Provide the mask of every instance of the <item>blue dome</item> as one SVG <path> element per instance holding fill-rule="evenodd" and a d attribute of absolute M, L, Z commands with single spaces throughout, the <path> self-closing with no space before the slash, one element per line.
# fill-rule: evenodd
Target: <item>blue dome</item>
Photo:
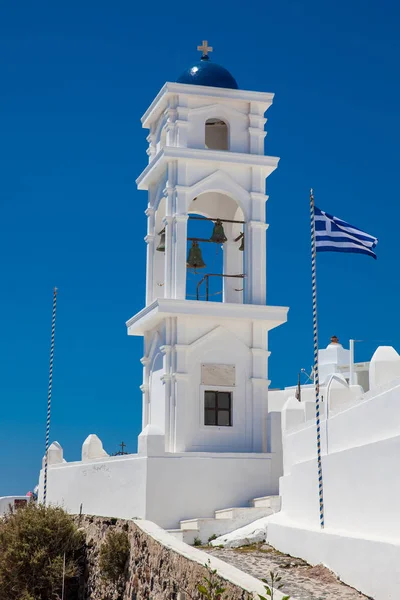
<path fill-rule="evenodd" d="M 210 61 L 207 57 L 203 57 L 200 61 L 188 69 L 177 79 L 177 83 L 215 87 L 234 89 L 238 89 L 238 84 L 232 75 L 223 67 Z"/>

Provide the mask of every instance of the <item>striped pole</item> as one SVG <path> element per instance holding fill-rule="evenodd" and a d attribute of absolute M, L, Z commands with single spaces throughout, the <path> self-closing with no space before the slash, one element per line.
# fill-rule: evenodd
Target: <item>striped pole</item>
<path fill-rule="evenodd" d="M 51 338 L 50 354 L 49 373 L 48 395 L 47 402 L 47 414 L 46 429 L 45 452 L 44 480 L 43 493 L 43 502 L 46 506 L 47 490 L 47 482 L 48 460 L 49 439 L 50 433 L 51 405 L 52 384 L 53 372 L 54 347 L 55 337 L 56 311 L 57 290 L 56 286 L 53 290 L 53 302 L 52 315 Z"/>
<path fill-rule="evenodd" d="M 315 222 L 314 199 L 313 188 L 310 191 L 310 208 L 311 230 L 311 244 L 312 266 L 312 292 L 313 314 L 313 331 L 314 353 L 314 380 L 315 394 L 316 416 L 317 444 L 318 485 L 319 493 L 319 513 L 321 530 L 324 528 L 324 510 L 323 487 L 322 461 L 321 456 L 321 438 L 320 415 L 320 406 L 318 356 L 318 333 L 317 310 L 317 296 L 316 273 L 316 252 L 315 229 Z"/>

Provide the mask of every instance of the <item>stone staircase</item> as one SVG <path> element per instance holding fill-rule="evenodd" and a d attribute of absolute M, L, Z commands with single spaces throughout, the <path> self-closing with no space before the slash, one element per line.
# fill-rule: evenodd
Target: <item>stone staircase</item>
<path fill-rule="evenodd" d="M 178 539 L 192 546 L 195 541 L 200 540 L 202 544 L 206 544 L 212 536 L 219 536 L 233 531 L 263 517 L 268 516 L 280 510 L 280 496 L 267 496 L 252 499 L 248 507 L 237 507 L 224 509 L 215 511 L 215 517 L 197 518 L 181 521 L 179 529 L 166 530 Z"/>

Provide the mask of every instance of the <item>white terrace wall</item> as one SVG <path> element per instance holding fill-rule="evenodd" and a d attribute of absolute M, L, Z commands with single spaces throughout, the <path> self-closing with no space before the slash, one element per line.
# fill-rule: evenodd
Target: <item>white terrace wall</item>
<path fill-rule="evenodd" d="M 400 442 L 400 378 L 366 394 L 347 409 L 321 421 L 321 442 L 324 465 L 324 495 L 327 526 L 344 528 L 357 534 L 362 533 L 389 536 L 400 540 L 400 512 L 398 500 L 400 492 L 400 462 L 394 451 Z M 289 516 L 308 525 L 318 525 L 319 513 L 313 502 L 318 502 L 318 493 L 310 493 L 316 483 L 313 479 L 316 451 L 316 435 L 315 422 L 309 420 L 306 425 L 301 425 L 283 434 L 284 476 L 279 482 L 282 495 L 282 510 Z M 376 498 L 370 491 L 385 490 L 385 514 L 377 515 Z"/>
<path fill-rule="evenodd" d="M 277 467 L 272 454 L 208 453 L 163 454 L 156 456 L 131 455 L 94 459 L 90 461 L 54 464 L 49 467 L 48 474 L 47 499 L 49 503 L 61 505 L 70 512 L 78 513 L 82 503 L 82 513 L 121 518 L 141 518 L 150 520 L 165 528 L 177 528 L 180 520 L 199 517 L 213 517 L 215 510 L 235 506 L 247 506 L 251 498 L 278 493 Z M 43 493 L 43 470 L 40 477 L 40 499 Z"/>
<path fill-rule="evenodd" d="M 280 492 L 282 499 L 282 511 L 271 517 L 268 526 L 268 540 L 278 549 L 303 558 L 314 564 L 322 562 L 332 569 L 347 583 L 378 600 L 394 598 L 400 594 L 400 459 L 400 378 L 376 387 L 362 397 L 348 404 L 348 408 L 332 415 L 321 423 L 323 486 L 325 517 L 325 529 L 321 531 L 319 523 L 319 506 L 316 455 L 316 424 L 310 420 L 283 433 L 284 475 L 280 481 Z M 397 374 L 392 364 L 386 373 L 379 377 L 379 383 Z M 380 369 L 379 361 L 371 360 L 371 371 Z"/>

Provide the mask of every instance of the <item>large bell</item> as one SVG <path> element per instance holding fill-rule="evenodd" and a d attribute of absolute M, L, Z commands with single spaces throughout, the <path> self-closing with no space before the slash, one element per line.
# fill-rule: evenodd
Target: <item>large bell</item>
<path fill-rule="evenodd" d="M 160 240 L 156 250 L 160 252 L 165 252 L 165 227 L 160 233 Z"/>
<path fill-rule="evenodd" d="M 225 235 L 223 227 L 221 220 L 217 219 L 215 223 L 212 235 L 210 239 L 210 241 L 217 243 L 223 243 L 227 241 L 227 237 Z"/>
<path fill-rule="evenodd" d="M 206 265 L 203 260 L 201 250 L 199 246 L 197 241 L 192 241 L 192 247 L 190 248 L 187 260 L 187 267 L 191 269 L 195 269 L 204 268 Z"/>

